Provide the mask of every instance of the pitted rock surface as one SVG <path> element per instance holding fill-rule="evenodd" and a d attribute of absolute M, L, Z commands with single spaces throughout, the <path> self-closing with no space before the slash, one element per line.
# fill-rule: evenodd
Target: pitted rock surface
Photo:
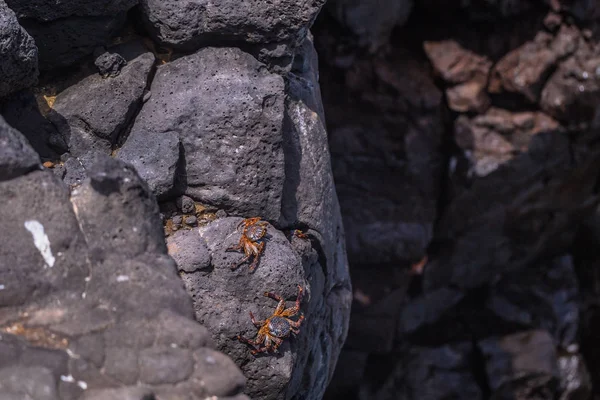
<path fill-rule="evenodd" d="M 259 3 L 224 0 L 209 0 L 205 1 L 189 0 L 182 1 L 172 0 L 141 0 L 142 17 L 151 35 L 162 44 L 191 52 L 203 46 L 224 43 L 241 42 L 265 44 L 285 42 L 292 44 L 300 44 L 325 1 L 321 0 L 313 0 L 302 2 L 291 0 Z"/>
<path fill-rule="evenodd" d="M 10 398 L 72 399 L 133 398 L 144 395 L 166 398 L 204 398 L 212 396 L 234 396 L 239 399 L 246 380 L 230 358 L 211 349 L 213 343 L 207 330 L 193 319 L 193 305 L 177 275 L 175 263 L 167 254 L 155 198 L 131 166 L 104 156 L 90 163 L 87 180 L 71 192 L 49 170 L 21 171 L 11 179 L 0 183 L 0 196 L 4 205 L 0 211 L 2 232 L 11 232 L 2 238 L 5 244 L 0 251 L 0 303 L 5 306 L 0 316 L 0 389 Z M 43 199 L 29 193 L 44 192 Z"/>
<path fill-rule="evenodd" d="M 142 177 L 148 180 L 159 195 L 173 189 L 176 169 L 174 163 L 179 155 L 181 169 L 178 174 L 186 179 L 181 184 L 187 195 L 198 201 L 215 205 L 240 215 L 259 215 L 268 220 L 277 221 L 280 217 L 284 171 L 283 167 L 284 157 L 281 145 L 284 108 L 284 83 L 280 76 L 268 72 L 265 66 L 237 48 L 207 48 L 158 67 L 151 88 L 152 95 L 142 108 L 122 149 L 123 157 L 134 165 Z M 153 157 L 144 156 L 149 148 L 153 151 L 166 141 L 170 144 L 166 146 L 167 156 L 163 162 L 156 164 Z M 176 154 L 176 137 L 181 143 L 181 154 Z"/>
<path fill-rule="evenodd" d="M 38 75 L 38 49 L 32 37 L 20 26 L 15 14 L 6 4 L 3 0 L 0 0 L 0 98 L 18 90 L 31 86 L 37 83 Z"/>

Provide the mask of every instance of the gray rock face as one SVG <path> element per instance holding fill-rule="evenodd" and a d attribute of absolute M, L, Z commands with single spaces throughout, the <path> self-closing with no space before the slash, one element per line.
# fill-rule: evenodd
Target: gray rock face
<path fill-rule="evenodd" d="M 0 0 L 0 98 L 18 90 L 31 86 L 37 82 L 38 74 L 38 50 L 33 39 L 19 24 L 14 12 L 10 10 L 4 1 Z"/>
<path fill-rule="evenodd" d="M 107 44 L 109 40 L 124 25 L 126 17 L 125 12 L 114 16 L 82 17 L 73 17 L 46 22 L 42 22 L 32 19 L 23 19 L 19 22 L 35 40 L 39 53 L 39 66 L 41 71 L 45 71 L 60 67 L 72 65 L 86 56 L 93 53 L 95 48 Z"/>
<path fill-rule="evenodd" d="M 321 94 L 319 86 L 317 56 L 310 35 L 298 50 L 295 59 L 297 66 L 288 76 L 288 93 L 285 104 L 285 119 L 283 145 L 285 164 L 285 177 L 282 202 L 282 225 L 287 226 L 301 225 L 311 229 L 322 244 L 327 264 L 327 291 L 336 286 L 350 291 L 350 284 L 348 276 L 345 239 L 338 199 L 333 178 L 324 113 L 321 101 Z M 339 309 L 339 315 L 347 314 L 347 310 Z M 349 304 L 344 304 L 343 308 L 349 308 Z"/>
<path fill-rule="evenodd" d="M 205 241 L 200 236 L 197 230 L 180 230 L 167 238 L 167 244 L 170 254 L 177 264 L 178 269 L 187 273 L 191 273 L 198 270 L 208 270 L 211 266 L 211 255 Z"/>
<path fill-rule="evenodd" d="M 135 167 L 137 171 L 145 180 L 155 195 L 160 199 L 173 196 L 183 189 L 180 184 L 180 180 L 177 175 L 181 154 L 181 142 L 177 133 L 173 131 L 169 131 L 158 134 L 149 135 L 139 134 L 130 135 L 125 143 L 118 153 L 117 157 L 129 163 Z"/>
<path fill-rule="evenodd" d="M 211 349 L 212 341 L 207 330 L 193 320 L 193 307 L 177 274 L 173 260 L 167 255 L 155 198 L 131 166 L 105 157 L 91 163 L 88 169 L 89 178 L 71 193 L 50 171 L 35 171 L 0 183 L 0 232 L 4 232 L 0 254 L 0 304 L 5 312 L 0 317 L 0 389 L 5 398 L 76 399 L 139 398 L 143 396 L 166 398 L 198 398 L 235 396 L 239 400 L 246 380 L 230 358 Z M 43 202 L 35 193 L 44 192 Z"/>
<path fill-rule="evenodd" d="M 36 168 L 40 165 L 40 161 L 39 157 L 22 134 L 18 131 L 7 124 L 5 120 L 0 115 L 0 181 L 5 181 L 24 174 Z"/>
<path fill-rule="evenodd" d="M 248 379 L 247 394 L 254 399 L 320 398 L 329 379 L 346 333 L 347 311 L 339 308 L 347 303 L 338 297 L 344 292 L 327 289 L 327 281 L 317 253 L 307 241 L 293 237 L 291 244 L 284 234 L 269 225 L 265 250 L 255 271 L 251 274 L 246 263 L 233 271 L 229 267 L 243 257 L 242 253 L 224 251 L 237 243 L 241 234 L 235 230 L 240 218 L 229 218 L 219 219 L 200 229 L 200 238 L 204 240 L 212 256 L 211 268 L 182 274 L 186 286 L 195 303 L 196 319 L 210 330 L 218 348 L 230 356 L 241 367 Z M 286 339 L 280 350 L 280 355 L 251 356 L 249 347 L 234 339 L 239 334 L 254 340 L 257 330 L 252 324 L 248 312 L 252 311 L 257 318 L 263 320 L 272 315 L 277 305 L 276 301 L 263 296 L 264 291 L 276 292 L 289 301 L 288 308 L 296 298 L 299 284 L 305 291 L 301 309 L 305 317 L 298 336 Z"/>
<path fill-rule="evenodd" d="M 19 18 L 30 18 L 42 21 L 50 21 L 71 16 L 102 16 L 113 15 L 127 10 L 137 4 L 138 0 L 105 0 L 100 3 L 95 0 L 76 0 L 65 2 L 57 0 L 50 1 L 44 0 L 7 0 L 6 2 L 11 9 L 16 13 Z"/>
<path fill-rule="evenodd" d="M 201 46 L 229 42 L 243 42 L 255 44 L 277 43 L 282 42 L 301 43 L 325 1 L 321 0 L 313 0 L 306 2 L 298 2 L 294 0 L 261 3 L 218 0 L 141 0 L 142 16 L 150 32 L 157 40 L 165 45 L 188 51 L 197 49 Z"/>
<path fill-rule="evenodd" d="M 154 64 L 154 55 L 146 51 L 139 41 L 116 46 L 110 50 L 121 55 L 128 63 L 116 77 L 103 78 L 98 74 L 91 75 L 58 94 L 52 109 L 47 118 L 55 125 L 65 142 L 69 144 L 69 152 L 75 156 L 80 156 L 91 150 L 95 150 L 108 153 L 135 114 L 138 110 L 144 93 L 146 89 L 148 79 Z"/>
<path fill-rule="evenodd" d="M 134 164 L 143 178 L 155 183 L 153 188 L 160 188 L 159 195 L 173 188 L 175 169 L 175 133 L 182 145 L 181 175 L 186 179 L 182 183 L 186 194 L 198 201 L 219 206 L 227 211 L 249 216 L 259 215 L 268 220 L 277 222 L 281 213 L 281 196 L 284 178 L 282 140 L 284 85 L 281 77 L 267 72 L 265 67 L 248 54 L 233 48 L 205 48 L 196 53 L 158 67 L 151 89 L 152 95 L 144 105 L 134 124 L 128 139 L 121 151 L 126 159 Z M 166 141 L 170 144 L 167 148 L 168 158 L 158 166 L 149 160 L 139 159 L 139 155 L 146 154 L 148 147 L 153 150 Z"/>

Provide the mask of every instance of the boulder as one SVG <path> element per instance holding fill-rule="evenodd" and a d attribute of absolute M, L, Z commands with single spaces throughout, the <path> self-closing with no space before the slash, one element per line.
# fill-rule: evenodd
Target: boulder
<path fill-rule="evenodd" d="M 154 55 L 146 50 L 140 42 L 135 41 L 111 47 L 111 51 L 121 55 L 128 63 L 117 76 L 104 78 L 99 74 L 91 75 L 62 91 L 57 96 L 47 117 L 57 129 L 64 142 L 68 143 L 71 155 L 78 157 L 83 155 L 89 151 L 100 151 L 108 154 L 119 138 L 124 132 L 140 107 L 147 84 L 154 65 Z"/>
<path fill-rule="evenodd" d="M 176 171 L 185 194 L 202 203 L 214 205 L 239 215 L 252 216 L 259 215 L 270 221 L 278 221 L 281 214 L 281 201 L 284 178 L 284 157 L 282 147 L 282 136 L 284 105 L 284 83 L 280 76 L 269 73 L 264 66 L 247 53 L 235 48 L 204 48 L 198 52 L 158 67 L 150 90 L 152 94 L 139 113 L 128 138 L 118 155 L 134 165 L 143 178 L 148 180 L 159 196 L 175 188 Z M 158 164 L 152 155 L 164 147 L 166 152 L 164 161 Z M 178 152 L 177 140 L 181 150 Z"/>
<path fill-rule="evenodd" d="M 315 0 L 308 2 L 299 2 L 292 0 L 285 0 L 273 3 L 240 2 L 229 0 L 187 0 L 183 2 L 176 0 L 140 0 L 143 21 L 150 34 L 163 45 L 186 51 L 193 51 L 205 46 L 236 42 L 254 44 L 288 43 L 293 45 L 301 43 L 325 1 Z"/>
<path fill-rule="evenodd" d="M 32 148 L 27 140 L 20 132 L 8 125 L 4 119 L 0 115 L 0 181 L 5 181 L 23 175 L 28 172 L 40 167 L 40 160 L 38 154 Z"/>
<path fill-rule="evenodd" d="M 213 343 L 207 330 L 194 320 L 192 303 L 177 275 L 174 261 L 167 255 L 156 200 L 132 167 L 104 156 L 90 163 L 86 180 L 69 195 L 67 188 L 48 170 L 30 172 L 0 183 L 0 195 L 3 206 L 0 213 L 4 247 L 0 251 L 0 303 L 4 306 L 0 321 L 0 387 L 6 398 L 75 399 L 137 398 L 144 396 L 181 399 L 185 396 L 248 399 L 241 395 L 246 380 L 230 358 L 212 349 Z"/>
<path fill-rule="evenodd" d="M 3 0 L 0 0 L 0 98 L 19 90 L 33 85 L 37 83 L 38 75 L 38 49 L 34 40 L 19 24 L 14 12 L 9 8 Z"/>
<path fill-rule="evenodd" d="M 489 107 L 491 102 L 486 91 L 488 80 L 489 71 L 492 65 L 490 60 L 469 50 L 464 48 L 454 40 L 446 40 L 437 42 L 424 42 L 423 47 L 437 74 L 450 86 L 446 91 L 448 106 L 453 110 L 459 112 L 483 112 Z"/>

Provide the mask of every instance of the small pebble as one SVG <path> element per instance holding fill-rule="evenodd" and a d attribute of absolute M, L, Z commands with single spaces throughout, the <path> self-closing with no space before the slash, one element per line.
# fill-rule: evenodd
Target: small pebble
<path fill-rule="evenodd" d="M 187 225 L 194 226 L 197 224 L 197 218 L 194 216 L 188 216 L 185 218 L 185 222 Z"/>
<path fill-rule="evenodd" d="M 217 218 L 223 218 L 227 217 L 227 213 L 223 210 L 221 209 L 217 211 L 215 215 L 216 215 Z"/>
<path fill-rule="evenodd" d="M 181 197 L 177 199 L 177 206 L 183 213 L 188 214 L 193 213 L 195 210 L 195 204 L 193 200 L 190 197 L 186 196 L 181 196 Z"/>
<path fill-rule="evenodd" d="M 181 224 L 183 221 L 183 217 L 181 215 L 177 215 L 172 218 L 172 221 L 174 225 L 181 225 Z"/>

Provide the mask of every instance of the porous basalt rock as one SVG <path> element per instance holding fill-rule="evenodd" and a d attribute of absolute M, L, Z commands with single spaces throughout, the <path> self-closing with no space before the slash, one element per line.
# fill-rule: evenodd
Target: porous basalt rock
<path fill-rule="evenodd" d="M 42 399 L 102 399 L 118 397 L 145 396 L 166 398 L 228 396 L 246 400 L 241 394 L 246 380 L 230 358 L 211 349 L 213 345 L 208 330 L 193 320 L 193 307 L 177 275 L 174 262 L 167 254 L 156 200 L 132 167 L 104 156 L 89 162 L 86 181 L 71 192 L 48 170 L 22 171 L 11 179 L 0 183 L 0 196 L 4 206 L 0 211 L 0 225 L 13 227 L 11 233 L 1 238 L 5 244 L 0 251 L 0 303 L 4 306 L 0 322 L 0 389 L 10 398 L 29 396 Z M 32 193 L 44 192 L 43 201 Z M 197 384 L 203 378 L 205 385 Z"/>
<path fill-rule="evenodd" d="M 209 0 L 200 2 L 187 0 L 183 2 L 175 0 L 141 0 L 140 5 L 144 22 L 150 33 L 155 39 L 166 46 L 189 51 L 193 51 L 203 46 L 235 42 L 256 44 L 287 43 L 294 45 L 302 42 L 317 14 L 325 2 L 324 0 L 313 0 L 306 2 L 298 2 L 294 0 L 287 0 L 275 2 L 254 3 Z"/>
<path fill-rule="evenodd" d="M 217 205 L 229 212 L 233 211 L 241 215 L 259 215 L 268 220 L 278 221 L 281 214 L 281 200 L 284 177 L 283 152 L 281 147 L 284 104 L 284 83 L 280 76 L 269 73 L 264 66 L 248 54 L 234 48 L 207 48 L 158 67 L 150 90 L 152 95 L 142 108 L 134 123 L 129 136 L 118 155 L 133 164 L 159 195 L 176 190 L 175 171 L 183 180 L 179 184 L 184 193 L 200 202 Z M 167 144 L 165 160 L 157 164 L 152 156 L 146 157 L 149 148 L 155 153 L 160 148 L 159 143 Z"/>

